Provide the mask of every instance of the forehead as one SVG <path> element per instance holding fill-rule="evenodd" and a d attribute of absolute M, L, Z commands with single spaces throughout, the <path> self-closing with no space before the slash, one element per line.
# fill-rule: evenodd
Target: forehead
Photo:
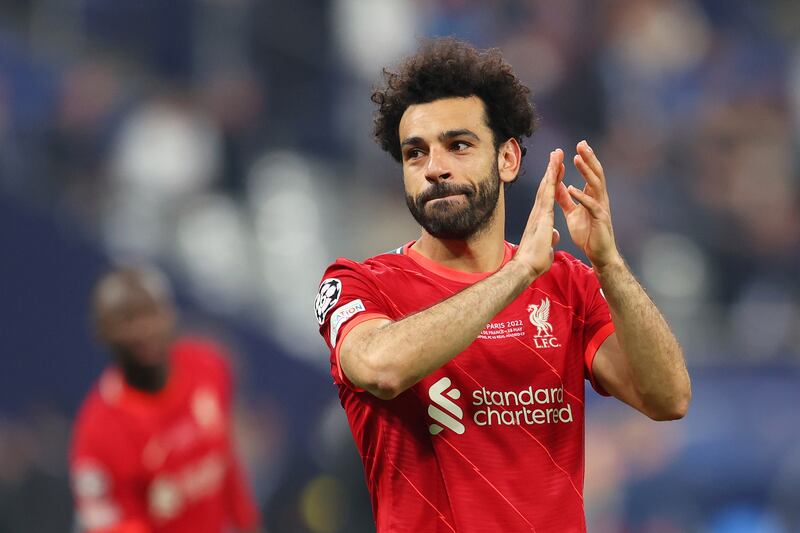
<path fill-rule="evenodd" d="M 482 137 L 491 133 L 486 121 L 485 107 L 482 100 L 476 96 L 464 97 L 457 97 L 445 98 L 422 104 L 415 104 L 408 107 L 402 116 L 399 126 L 399 136 L 401 141 L 409 137 L 420 137 L 424 139 L 434 139 L 442 132 L 464 129 L 468 129 Z"/>
<path fill-rule="evenodd" d="M 118 299 L 112 298 L 96 302 L 93 315 L 95 326 L 107 337 L 123 337 L 129 335 L 135 335 L 143 322 L 150 323 L 157 321 L 163 322 L 168 320 L 171 307 L 169 303 L 143 290 L 128 290 Z"/>

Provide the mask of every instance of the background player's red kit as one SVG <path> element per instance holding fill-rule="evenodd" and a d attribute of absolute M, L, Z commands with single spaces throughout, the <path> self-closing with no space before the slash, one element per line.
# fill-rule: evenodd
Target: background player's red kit
<path fill-rule="evenodd" d="M 71 457 L 71 468 L 79 515 L 83 527 L 92 533 L 220 533 L 230 526 L 246 529 L 259 524 L 259 516 L 237 462 L 231 440 L 231 382 L 228 368 L 217 346 L 203 340 L 185 338 L 174 343 L 170 350 L 170 376 L 164 389 L 156 394 L 147 394 L 128 387 L 116 369 L 107 369 L 83 403 L 76 426 Z"/>
<path fill-rule="evenodd" d="M 564 252 L 557 252 L 551 268 L 494 318 L 464 352 L 393 400 L 384 401 L 354 387 L 340 370 L 338 349 L 343 339 L 356 324 L 380 316 L 396 320 L 434 305 L 490 274 L 468 274 L 447 269 L 410 250 L 411 243 L 397 250 L 358 263 L 341 258 L 327 269 L 315 305 L 321 333 L 331 349 L 331 371 L 364 464 L 378 532 L 404 533 L 443 532 L 473 533 L 529 531 L 559 533 L 586 531 L 583 501 L 584 455 L 584 378 L 592 380 L 591 365 L 597 349 L 613 330 L 610 313 L 593 270 Z M 512 258 L 515 248 L 507 243 L 504 264 Z"/>

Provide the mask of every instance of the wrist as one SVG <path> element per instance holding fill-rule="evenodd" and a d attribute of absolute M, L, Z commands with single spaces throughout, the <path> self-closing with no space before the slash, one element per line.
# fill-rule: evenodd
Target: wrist
<path fill-rule="evenodd" d="M 538 274 L 533 267 L 525 264 L 513 257 L 503 268 L 502 270 L 509 273 L 509 275 L 523 287 L 526 287 L 532 283 L 538 276 Z"/>
<path fill-rule="evenodd" d="M 593 262 L 592 266 L 598 276 L 607 275 L 627 268 L 621 255 L 617 251 L 609 258 L 601 262 Z"/>

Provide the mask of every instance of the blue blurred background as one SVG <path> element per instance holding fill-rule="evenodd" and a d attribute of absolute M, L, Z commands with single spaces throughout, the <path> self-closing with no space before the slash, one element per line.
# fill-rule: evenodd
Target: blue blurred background
<path fill-rule="evenodd" d="M 238 435 L 249 474 L 272 532 L 357 533 L 373 530 L 363 473 L 328 371 L 328 356 L 317 333 L 311 306 L 323 268 L 338 255 L 361 259 L 416 238 L 417 230 L 404 205 L 400 168 L 371 141 L 370 89 L 384 66 L 413 50 L 420 36 L 455 35 L 482 47 L 499 46 L 533 92 L 543 124 L 530 143 L 523 176 L 509 192 L 508 240 L 518 240 L 549 150 L 589 139 L 607 170 L 618 245 L 665 314 L 684 345 L 694 381 L 694 403 L 684 421 L 656 424 L 615 401 L 589 394 L 586 501 L 590 532 L 800 532 L 800 259 L 800 4 L 792 0 L 291 0 L 1 0 L 0 13 L 0 533 L 68 532 L 74 527 L 65 464 L 70 425 L 80 400 L 107 360 L 91 339 L 87 316 L 88 291 L 97 275 L 118 260 L 153 260 L 169 273 L 176 285 L 185 328 L 214 336 L 230 348 L 239 382 Z M 566 181 L 580 183 L 573 168 Z"/>

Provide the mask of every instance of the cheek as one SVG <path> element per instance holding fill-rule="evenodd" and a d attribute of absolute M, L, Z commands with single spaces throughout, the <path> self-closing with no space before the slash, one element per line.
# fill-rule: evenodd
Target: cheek
<path fill-rule="evenodd" d="M 491 174 L 493 169 L 498 165 L 498 155 L 493 151 L 487 151 L 480 159 L 480 163 L 476 162 L 476 170 L 485 177 L 486 175 Z"/>
<path fill-rule="evenodd" d="M 420 179 L 417 172 L 410 168 L 404 166 L 403 173 L 403 179 L 405 195 L 415 197 L 419 195 L 425 187 L 426 181 L 424 178 Z"/>

